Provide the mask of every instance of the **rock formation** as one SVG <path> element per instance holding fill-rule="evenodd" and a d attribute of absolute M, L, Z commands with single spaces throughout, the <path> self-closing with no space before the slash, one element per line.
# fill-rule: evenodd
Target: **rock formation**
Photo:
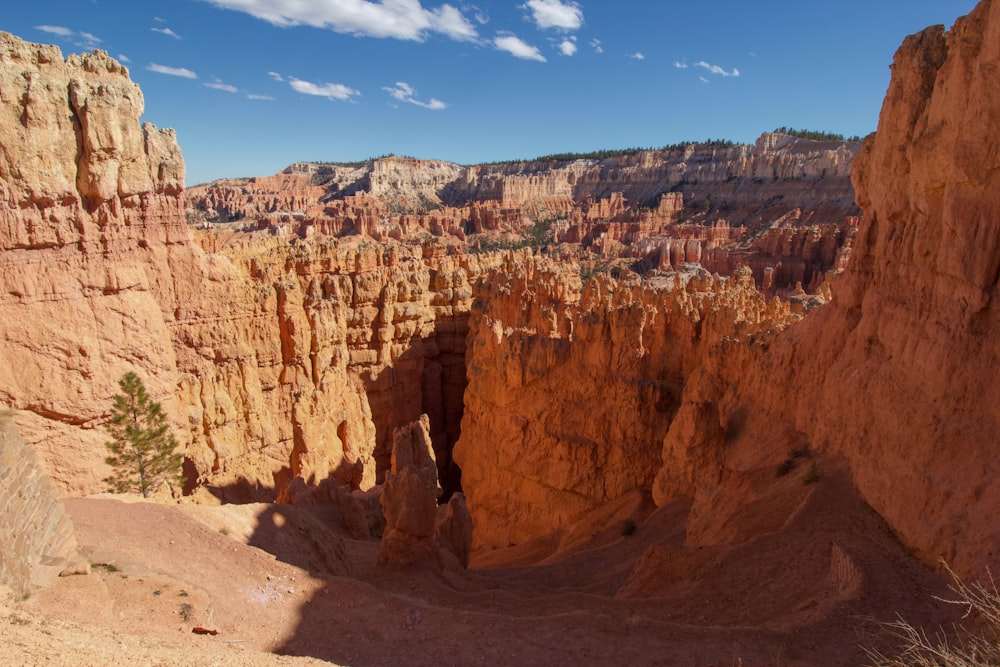
<path fill-rule="evenodd" d="M 993 511 L 1000 503 L 989 444 L 998 440 L 995 333 L 1000 262 L 995 118 L 1000 112 L 990 76 L 1000 56 L 1000 9 L 987 0 L 948 33 L 937 27 L 907 39 L 897 54 L 877 137 L 866 141 L 853 165 L 854 186 L 865 213 L 856 227 L 845 174 L 855 148 L 765 134 L 754 147 L 697 145 L 612 158 L 463 167 L 399 157 L 353 165 L 295 165 L 278 177 L 208 185 L 195 197 L 203 211 L 254 220 L 191 233 L 182 206 L 183 163 L 171 132 L 138 125 L 143 99 L 124 68 L 102 52 L 63 59 L 59 51 L 0 35 L 0 318 L 0 400 L 15 408 L 18 426 L 64 492 L 99 491 L 104 473 L 102 424 L 121 373 L 135 369 L 168 410 L 186 448 L 191 484 L 235 500 L 340 501 L 358 534 L 377 532 L 366 513 L 378 498 L 387 518 L 386 563 L 441 559 L 440 540 L 459 563 L 467 562 L 471 513 L 477 546 L 505 546 L 564 529 L 601 504 L 647 488 L 660 506 L 682 497 L 691 503 L 685 540 L 702 547 L 733 538 L 741 503 L 753 502 L 748 482 L 802 457 L 845 462 L 861 495 L 927 562 L 943 556 L 965 572 L 996 563 Z M 403 426 L 425 457 L 393 469 L 393 431 Z M 489 242 L 536 246 L 503 252 L 467 254 L 466 237 L 487 232 Z M 437 479 L 453 500 L 437 509 Z M 386 478 L 382 494 L 365 492 Z"/>
<path fill-rule="evenodd" d="M 398 250 L 331 241 L 296 245 L 279 236 L 196 244 L 185 222 L 182 204 L 183 163 L 172 132 L 138 125 L 143 98 L 126 69 L 102 52 L 64 59 L 55 47 L 31 45 L 5 33 L 0 39 L 2 100 L 0 130 L 0 312 L 5 323 L 0 348 L 0 399 L 16 410 L 16 424 L 41 457 L 43 469 L 68 493 L 103 491 L 105 437 L 101 428 L 121 376 L 127 370 L 138 371 L 152 395 L 165 404 L 188 455 L 188 479 L 228 499 L 289 499 L 324 482 L 363 490 L 376 482 L 377 466 L 388 469 L 391 429 L 429 412 L 436 442 L 445 451 L 457 437 L 464 386 L 464 319 L 471 304 L 470 277 L 490 258 L 454 256 L 434 245 Z M 446 451 L 441 458 L 445 480 L 458 481 Z M 225 251 L 206 254 L 199 244 Z"/>
<path fill-rule="evenodd" d="M 46 584 L 56 575 L 89 573 L 89 564 L 82 558 L 74 532 L 73 522 L 59 499 L 57 489 L 40 471 L 37 458 L 31 448 L 24 443 L 10 420 L 10 415 L 3 411 L 0 415 L 0 530 L 5 538 L 0 541 L 0 604 L 6 601 L 7 593 L 21 599 L 29 594 L 33 587 Z"/>
<path fill-rule="evenodd" d="M 468 405 L 456 457 L 462 466 L 479 545 L 505 545 L 553 530 L 628 485 L 641 486 L 654 477 L 653 497 L 661 506 L 681 497 L 694 498 L 686 537 L 691 546 L 723 542 L 748 502 L 749 479 L 816 453 L 845 462 L 861 495 L 928 564 L 943 558 L 966 574 L 997 565 L 998 528 L 992 518 L 1000 502 L 992 445 L 1000 436 L 995 335 L 1000 321 L 997 299 L 1000 247 L 996 118 L 1000 117 L 991 64 L 1000 60 L 1000 5 L 986 0 L 947 32 L 939 26 L 907 38 L 894 58 L 892 78 L 875 137 L 867 139 L 854 165 L 853 178 L 864 213 L 845 273 L 835 285 L 833 302 L 780 332 L 734 337 L 707 320 L 694 327 L 702 310 L 681 300 L 632 298 L 648 306 L 639 311 L 615 310 L 630 291 L 627 286 L 611 291 L 603 308 L 587 308 L 587 318 L 535 284 L 496 281 L 496 291 L 473 320 Z M 608 454 L 621 449 L 638 470 L 620 487 L 621 469 Z M 647 391 L 668 389 L 665 415 L 651 417 L 657 401 L 639 396 Z M 601 329 L 602 347 L 591 346 L 585 333 L 593 325 Z M 670 348 L 673 357 L 656 360 L 656 347 Z M 524 320 L 509 304 L 525 299 Z M 477 362 L 487 358 L 500 360 L 498 371 Z M 605 401 L 614 407 L 614 419 L 605 415 Z"/>
<path fill-rule="evenodd" d="M 56 47 L 29 45 L 6 33 L 0 35 L 0 134 L 0 312 L 5 323 L 0 346 L 0 400 L 19 410 L 16 420 L 26 440 L 37 448 L 48 472 L 67 489 L 93 489 L 102 472 L 103 437 L 93 428 L 106 412 L 118 378 L 130 367 L 139 369 L 154 397 L 170 397 L 178 380 L 176 354 L 171 344 L 170 325 L 174 304 L 186 297 L 174 282 L 172 270 L 183 271 L 193 264 L 180 196 L 185 171 L 172 131 L 139 124 L 143 97 L 123 67 L 102 52 L 63 59 Z"/>
<path fill-rule="evenodd" d="M 377 562 L 380 566 L 399 567 L 414 565 L 429 565 L 441 567 L 445 564 L 443 555 L 446 551 L 463 567 L 467 567 L 472 539 L 472 522 L 461 493 L 454 494 L 445 506 L 437 507 L 441 489 L 438 481 L 437 466 L 430 435 L 430 420 L 425 413 L 414 423 L 395 429 L 393 436 L 392 467 L 382 487 L 381 506 L 386 525 L 382 538 Z"/>
<path fill-rule="evenodd" d="M 277 234 L 345 236 L 359 234 L 381 241 L 418 239 L 431 235 L 480 248 L 528 241 L 539 247 L 547 243 L 564 245 L 583 257 L 639 259 L 642 268 L 679 268 L 679 263 L 700 261 L 704 252 L 714 271 L 730 271 L 746 262 L 752 266 L 759 284 L 767 280 L 769 292 L 788 291 L 798 282 L 816 288 L 836 266 L 838 251 L 844 253 L 852 217 L 858 213 L 848 176 L 857 143 L 819 142 L 769 132 L 751 146 L 734 146 L 722 143 L 689 144 L 598 159 L 568 157 L 465 167 L 443 162 L 390 156 L 350 165 L 295 163 L 276 176 L 220 181 L 190 189 L 187 199 L 192 219 L 201 219 L 206 228 L 237 220 L 241 229 L 268 229 Z M 765 239 L 782 244 L 783 254 L 766 251 Z M 822 228 L 819 253 L 813 246 L 816 228 Z"/>
<path fill-rule="evenodd" d="M 748 268 L 727 281 L 700 269 L 653 279 L 617 282 L 605 276 L 594 277 L 580 292 L 580 275 L 541 257 L 529 262 L 504 265 L 484 283 L 470 327 L 469 383 L 461 437 L 455 451 L 474 522 L 476 547 L 513 545 L 572 524 L 592 509 L 636 489 L 650 486 L 661 464 L 661 445 L 676 415 L 686 380 L 704 361 L 709 351 L 723 340 L 749 345 L 757 332 L 782 328 L 795 319 L 786 303 L 766 301 L 755 288 Z"/>
<path fill-rule="evenodd" d="M 997 132 L 1000 104 L 993 81 L 993 64 L 1000 60 L 1000 4 L 986 0 L 948 31 L 939 25 L 907 38 L 894 56 L 893 73 L 874 138 L 867 139 L 854 165 L 853 179 L 864 214 L 850 263 L 831 304 L 775 340 L 762 372 L 740 389 L 723 392 L 733 409 L 742 404 L 759 404 L 764 419 L 779 419 L 805 435 L 814 446 L 842 454 L 849 460 L 860 495 L 929 563 L 943 557 L 965 572 L 998 563 L 998 526 L 991 518 L 1000 501 L 993 444 L 1000 440 L 996 336 L 1000 319 L 997 297 L 1000 248 Z M 780 394 L 794 386 L 796 401 Z"/>

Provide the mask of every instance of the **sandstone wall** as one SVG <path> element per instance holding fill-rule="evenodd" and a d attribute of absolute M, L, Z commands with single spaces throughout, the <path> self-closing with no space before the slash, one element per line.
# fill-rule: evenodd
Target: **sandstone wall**
<path fill-rule="evenodd" d="M 786 303 L 766 301 L 755 288 L 749 270 L 728 281 L 702 271 L 622 284 L 605 277 L 593 278 L 580 292 L 580 278 L 575 266 L 556 265 L 541 257 L 525 262 L 507 263 L 484 283 L 470 324 L 469 379 L 461 436 L 454 453 L 463 473 L 463 486 L 474 521 L 474 542 L 477 547 L 500 547 L 522 542 L 570 525 L 595 507 L 641 487 L 650 487 L 661 464 L 662 445 L 676 413 L 687 378 L 696 372 L 708 352 L 723 339 L 746 342 L 759 332 L 782 327 L 794 319 Z"/>
<path fill-rule="evenodd" d="M 579 202 L 588 198 L 605 199 L 619 191 L 631 202 L 651 202 L 661 193 L 673 191 L 683 184 L 689 196 L 699 199 L 727 196 L 736 204 L 751 198 L 763 200 L 779 194 L 792 206 L 811 206 L 821 201 L 839 200 L 846 209 L 852 206 L 849 178 L 850 164 L 858 144 L 806 141 L 785 135 L 765 134 L 754 145 L 722 146 L 707 144 L 693 144 L 685 148 L 662 151 L 644 151 L 637 154 L 600 160 L 582 159 L 569 162 L 543 160 L 468 167 L 442 194 L 444 201 L 454 205 L 473 199 L 498 199 L 508 206 L 520 206 L 539 201 L 566 199 Z M 774 184 L 770 195 L 744 187 L 751 182 L 760 185 Z"/>
<path fill-rule="evenodd" d="M 15 408 L 21 433 L 39 454 L 44 470 L 69 494 L 103 491 L 106 472 L 103 428 L 119 378 L 129 369 L 138 373 L 153 396 L 164 404 L 188 453 L 188 478 L 226 498 L 269 500 L 286 493 L 294 483 L 316 486 L 325 480 L 364 489 L 375 483 L 378 465 L 387 466 L 390 430 L 429 412 L 437 444 L 456 439 L 464 384 L 464 315 L 472 301 L 468 282 L 481 259 L 449 257 L 445 251 L 391 249 L 262 235 L 257 240 L 205 241 L 220 253 L 204 253 L 186 225 L 182 202 L 183 164 L 173 132 L 138 125 L 143 98 L 126 69 L 102 52 L 63 59 L 57 48 L 30 44 L 0 33 L 0 319 L 0 399 Z M 297 170 L 277 180 L 302 182 Z"/>
<path fill-rule="evenodd" d="M 33 583 L 38 584 L 46 569 L 57 573 L 79 559 L 73 523 L 59 499 L 58 489 L 42 474 L 36 454 L 21 438 L 9 415 L 0 413 L 0 536 L 0 586 L 8 586 L 17 598 L 29 593 Z"/>
<path fill-rule="evenodd" d="M 1000 526 L 993 520 L 1000 505 L 996 443 L 1000 441 L 1000 390 L 995 377 L 999 359 L 1000 308 L 997 301 L 1000 260 L 1000 134 L 1000 102 L 992 76 L 1000 56 L 1000 3 L 985 1 L 947 32 L 940 25 L 907 38 L 894 57 L 892 78 L 874 139 L 867 139 L 855 163 L 853 177 L 864 214 L 847 271 L 835 287 L 833 302 L 772 340 L 766 354 L 730 345 L 686 390 L 686 404 L 711 399 L 718 407 L 720 424 L 740 423 L 740 431 L 727 434 L 726 451 L 742 452 L 741 467 L 765 458 L 780 456 L 779 446 L 760 447 L 782 433 L 786 448 L 805 445 L 846 457 L 863 498 L 886 519 L 896 533 L 930 564 L 942 558 L 965 573 L 999 565 Z M 688 451 L 694 435 L 679 433 L 664 445 L 664 454 Z M 672 473 L 664 469 L 659 499 L 663 503 L 680 490 Z"/>
<path fill-rule="evenodd" d="M 643 487 L 653 466 L 652 498 L 661 505 L 681 496 L 693 498 L 686 543 L 705 546 L 724 542 L 739 523 L 740 506 L 754 502 L 749 479 L 771 474 L 789 457 L 820 456 L 829 466 L 845 461 L 863 498 L 884 517 L 893 531 L 929 564 L 941 558 L 968 575 L 1000 565 L 996 442 L 1000 442 L 1000 390 L 997 385 L 1000 275 L 1000 98 L 993 80 L 1000 57 L 1000 4 L 986 0 L 948 31 L 936 26 L 906 39 L 893 60 L 893 75 L 875 137 L 865 141 L 852 174 L 864 215 L 849 251 L 852 260 L 833 288 L 834 301 L 776 334 L 760 330 L 747 338 L 725 333 L 666 295 L 641 299 L 642 313 L 597 308 L 578 318 L 575 305 L 538 285 L 497 282 L 498 290 L 473 317 L 468 404 L 456 458 L 466 465 L 466 488 L 479 546 L 503 546 L 563 526 L 595 504 L 620 492 L 621 469 L 608 454 L 619 447 L 640 465 L 627 483 Z M 772 253 L 799 244 L 829 254 L 835 245 L 808 231 L 760 238 L 758 251 Z M 662 386 L 664 368 L 677 398 L 663 415 L 634 388 Z M 591 347 L 583 334 L 591 325 L 601 328 L 602 347 Z M 608 303 L 622 302 L 630 287 L 615 289 Z M 524 320 L 510 304 L 519 298 L 527 301 Z M 659 362 L 652 340 L 672 349 Z M 499 358 L 501 369 L 493 370 L 482 360 Z M 607 416 L 604 401 L 619 411 Z"/>

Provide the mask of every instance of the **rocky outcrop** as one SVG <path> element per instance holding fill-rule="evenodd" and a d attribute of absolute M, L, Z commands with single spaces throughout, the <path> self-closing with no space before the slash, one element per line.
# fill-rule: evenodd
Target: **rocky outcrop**
<path fill-rule="evenodd" d="M 581 291 L 578 272 L 540 257 L 524 263 L 507 263 L 485 282 L 470 324 L 469 380 L 461 437 L 453 453 L 463 472 L 463 486 L 474 522 L 476 547 L 494 547 L 520 543 L 572 524 L 592 509 L 638 488 L 650 486 L 661 465 L 661 446 L 677 411 L 686 380 L 723 339 L 748 344 L 758 332 L 782 328 L 795 319 L 786 303 L 765 300 L 755 288 L 749 269 L 726 281 L 701 269 L 622 284 L 604 276 L 591 279 Z"/>
<path fill-rule="evenodd" d="M 429 412 L 435 443 L 446 451 L 457 437 L 464 386 L 464 326 L 472 295 L 469 282 L 482 264 L 500 260 L 460 255 L 434 243 L 403 249 L 321 239 L 293 244 L 279 235 L 225 236 L 196 243 L 186 223 L 182 203 L 183 163 L 172 132 L 138 125 L 143 98 L 123 67 L 101 51 L 64 60 L 57 48 L 28 44 L 6 34 L 0 37 L 0 86 L 4 91 L 0 111 L 0 295 L 0 398 L 14 408 L 21 433 L 39 454 L 43 468 L 66 493 L 104 491 L 104 423 L 121 374 L 133 369 L 167 410 L 186 452 L 189 482 L 232 500 L 302 499 L 321 484 L 366 490 L 389 465 L 391 429 Z M 441 476 L 456 486 L 457 473 L 444 450 Z M 300 179 L 297 172 L 284 175 L 282 182 Z"/>
<path fill-rule="evenodd" d="M 27 44 L 4 32 L 0 36 L 0 134 L 0 316 L 4 323 L 0 347 L 0 399 L 18 411 L 16 420 L 26 440 L 36 448 L 46 469 L 65 489 L 94 490 L 103 473 L 103 437 L 95 428 L 107 411 L 119 377 L 129 368 L 138 370 L 157 399 L 171 396 L 179 376 L 168 324 L 181 293 L 173 279 L 171 265 L 180 272 L 193 265 L 180 196 L 185 171 L 172 131 L 139 125 L 143 97 L 123 67 L 102 52 L 63 59 L 56 47 Z"/>
<path fill-rule="evenodd" d="M 87 573 L 90 566 L 80 554 L 72 520 L 59 499 L 57 489 L 40 471 L 37 458 L 29 446 L 21 439 L 8 414 L 0 411 L 0 530 L 4 537 L 0 541 L 0 589 L 6 588 L 18 599 L 26 597 L 34 587 L 48 582 L 56 574 Z M 4 591 L 0 590 L 0 601 L 5 601 Z"/>
<path fill-rule="evenodd" d="M 442 489 L 438 482 L 436 462 L 430 436 L 430 420 L 425 413 L 415 422 L 395 430 L 393 436 L 392 466 L 382 488 L 381 505 L 386 524 L 380 547 L 377 564 L 384 567 L 403 567 L 415 565 L 445 566 L 445 552 L 462 567 L 467 567 L 471 547 L 472 523 L 461 493 L 453 495 L 447 504 L 439 508 L 437 502 Z"/>

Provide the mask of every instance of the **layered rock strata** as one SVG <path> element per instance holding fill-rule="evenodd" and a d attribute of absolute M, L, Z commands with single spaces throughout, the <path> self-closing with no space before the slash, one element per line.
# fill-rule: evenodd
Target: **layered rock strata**
<path fill-rule="evenodd" d="M 238 219 L 242 229 L 261 229 L 308 238 L 320 234 L 339 236 L 359 234 L 381 241 L 412 239 L 432 235 L 475 246 L 517 243 L 527 238 L 534 244 L 565 244 L 606 259 L 625 258 L 642 260 L 641 267 L 677 268 L 677 261 L 700 261 L 703 251 L 712 249 L 713 270 L 730 270 L 749 261 L 760 284 L 766 268 L 774 291 L 791 289 L 797 283 L 819 285 L 836 260 L 830 252 L 775 256 L 746 249 L 762 236 L 789 236 L 806 229 L 836 229 L 824 237 L 843 242 L 850 218 L 858 213 L 847 173 L 858 144 L 842 142 L 818 142 L 777 134 L 765 134 L 752 146 L 693 144 L 602 159 L 551 159 L 465 167 L 443 162 L 390 156 L 352 165 L 295 164 L 273 177 L 220 181 L 191 189 L 187 198 L 191 216 L 207 226 Z"/>
<path fill-rule="evenodd" d="M 1000 441 L 997 333 L 1000 329 L 1000 308 L 997 303 L 1000 256 L 1000 136 L 997 131 L 1000 106 L 993 75 L 1000 58 L 1000 4 L 986 0 L 948 31 L 939 25 L 907 38 L 894 56 L 892 77 L 874 138 L 867 139 L 854 165 L 853 179 L 864 214 L 850 264 L 830 306 L 776 339 L 761 371 L 741 387 L 722 392 L 729 411 L 756 404 L 763 419 L 780 420 L 805 435 L 814 446 L 846 456 L 861 494 L 927 562 L 943 558 L 965 571 L 998 564 L 999 527 L 991 518 L 1000 504 L 994 443 Z M 777 388 L 795 387 L 795 402 Z M 735 368 L 719 375 L 734 378 Z"/>
<path fill-rule="evenodd" d="M 10 415 L 5 412 L 0 413 L 0 530 L 5 539 L 0 539 L 0 589 L 6 587 L 18 599 L 28 596 L 34 587 L 44 583 L 57 574 L 84 573 L 89 571 L 89 566 L 80 554 L 72 520 L 61 502 L 56 488 L 41 472 L 38 459 L 33 451 L 22 439 L 10 420 Z M 0 601 L 5 601 L 4 591 L 0 590 Z"/>
<path fill-rule="evenodd" d="M 853 179 L 864 214 L 852 244 L 850 265 L 834 287 L 832 303 L 777 333 L 759 330 L 749 337 L 724 333 L 737 317 L 728 312 L 716 325 L 697 316 L 718 297 L 705 296 L 702 306 L 688 305 L 691 289 L 643 299 L 644 289 L 619 287 L 604 301 L 595 298 L 600 284 L 587 288 L 579 305 L 539 286 L 547 281 L 502 281 L 471 322 L 473 341 L 466 415 L 456 457 L 463 466 L 479 546 L 519 542 L 559 527 L 625 487 L 652 484 L 653 499 L 662 506 L 682 497 L 693 499 L 685 543 L 705 547 L 739 538 L 741 510 L 759 500 L 749 491 L 766 479 L 803 464 L 821 475 L 823 466 L 846 465 L 862 498 L 929 564 L 942 558 L 965 574 L 998 567 L 998 528 L 992 518 L 1000 506 L 994 445 L 1000 438 L 997 385 L 1000 251 L 997 119 L 1000 105 L 992 79 L 1000 54 L 1000 4 L 986 0 L 948 31 L 936 26 L 906 39 L 893 60 L 893 75 L 875 136 L 867 140 L 854 164 Z M 635 468 L 626 483 L 613 451 Z M 641 309 L 615 308 L 629 293 Z M 591 345 L 585 331 L 600 329 L 601 346 Z M 661 414 L 652 395 L 669 388 Z M 525 318 L 510 304 L 526 299 Z M 500 359 L 500 369 L 491 369 L 484 359 Z M 661 361 L 653 351 L 670 349 Z"/>
<path fill-rule="evenodd" d="M 389 465 L 391 430 L 428 412 L 445 479 L 457 489 L 457 474 L 446 452 L 458 434 L 464 378 L 464 327 L 472 296 L 471 278 L 497 257 L 466 257 L 438 244 L 393 248 L 322 239 L 306 242 L 265 234 L 193 239 L 182 206 L 183 163 L 173 133 L 138 124 L 143 98 L 126 69 L 102 52 L 64 59 L 55 47 L 32 45 L 4 33 L 0 38 L 0 133 L 0 315 L 5 323 L 0 338 L 0 399 L 13 407 L 23 436 L 38 452 L 44 469 L 66 493 L 104 491 L 104 423 L 121 374 L 133 369 L 167 410 L 186 449 L 188 481 L 229 499 L 257 500 L 292 499 L 322 483 L 367 489 Z"/>
<path fill-rule="evenodd" d="M 699 369 L 709 351 L 724 340 L 750 345 L 759 332 L 779 329 L 796 319 L 786 302 L 768 301 L 756 290 L 749 269 L 739 270 L 732 279 L 721 279 L 697 268 L 663 277 L 619 283 L 605 276 L 595 277 L 582 288 L 578 272 L 540 257 L 526 263 L 507 263 L 484 282 L 470 326 L 469 379 L 461 437 L 453 453 L 463 472 L 463 485 L 474 521 L 476 547 L 508 546 L 566 527 L 594 508 L 638 488 L 649 487 L 661 466 L 661 445 L 675 417 L 687 379 Z"/>

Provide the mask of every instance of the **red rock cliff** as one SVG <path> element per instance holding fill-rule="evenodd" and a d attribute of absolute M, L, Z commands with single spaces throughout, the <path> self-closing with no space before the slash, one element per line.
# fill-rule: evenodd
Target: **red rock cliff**
<path fill-rule="evenodd" d="M 686 379 L 702 364 L 703 357 L 723 339 L 749 342 L 756 333 L 782 327 L 794 319 L 786 303 L 766 301 L 756 289 L 747 268 L 728 280 L 698 271 L 641 281 L 636 277 L 623 284 L 601 275 L 589 281 L 581 293 L 577 267 L 554 264 L 541 257 L 530 261 L 508 262 L 484 284 L 471 322 L 466 407 L 455 457 L 463 472 L 463 485 L 474 522 L 474 542 L 477 547 L 499 547 L 520 543 L 572 524 L 592 509 L 638 488 L 649 487 L 661 465 L 661 445 L 675 414 Z"/>
<path fill-rule="evenodd" d="M 780 446 L 759 447 L 779 433 L 847 458 L 860 493 L 928 563 L 943 557 L 964 572 L 1000 563 L 1000 528 L 994 519 L 1000 506 L 996 445 L 1000 440 L 1000 389 L 995 376 L 1000 365 L 998 283 L 1000 272 L 1000 102 L 995 79 L 1000 56 L 1000 4 L 985 0 L 947 32 L 939 25 L 907 38 L 894 57 L 892 77 L 875 137 L 867 140 L 854 164 L 853 179 L 864 213 L 850 266 L 835 291 L 835 300 L 774 339 L 765 355 L 735 348 L 717 356 L 685 392 L 689 403 L 711 399 L 719 404 L 719 424 L 739 424 L 739 429 L 728 433 L 730 456 L 730 467 L 781 457 Z M 659 499 L 662 503 L 678 490 L 673 474 L 664 468 Z M 665 460 L 695 441 L 677 435 L 664 449 Z"/>
<path fill-rule="evenodd" d="M 835 300 L 779 333 L 758 332 L 742 338 L 700 319 L 724 293 L 709 292 L 696 308 L 670 295 L 640 298 L 636 288 L 612 288 L 606 300 L 583 296 L 587 309 L 552 293 L 553 279 L 496 281 L 493 293 L 473 319 L 468 404 L 456 456 L 467 468 L 465 487 L 480 547 L 519 542 L 564 525 L 627 487 L 652 484 L 653 498 L 661 505 L 681 496 L 694 498 L 686 541 L 693 546 L 719 543 L 738 521 L 738 504 L 748 502 L 746 479 L 771 476 L 785 458 L 815 454 L 832 466 L 844 461 L 860 494 L 927 563 L 943 558 L 964 573 L 1000 565 L 996 442 L 1000 442 L 999 346 L 1000 316 L 1000 102 L 995 79 L 1000 56 L 1000 3 L 985 1 L 948 31 L 938 26 L 906 39 L 894 58 L 893 74 L 875 137 L 867 139 L 854 165 L 853 178 L 864 213 L 845 274 L 834 287 Z M 642 392 L 663 392 L 662 403 Z M 732 312 L 716 322 L 732 325 Z M 502 306 L 525 300 L 524 309 Z"/>

